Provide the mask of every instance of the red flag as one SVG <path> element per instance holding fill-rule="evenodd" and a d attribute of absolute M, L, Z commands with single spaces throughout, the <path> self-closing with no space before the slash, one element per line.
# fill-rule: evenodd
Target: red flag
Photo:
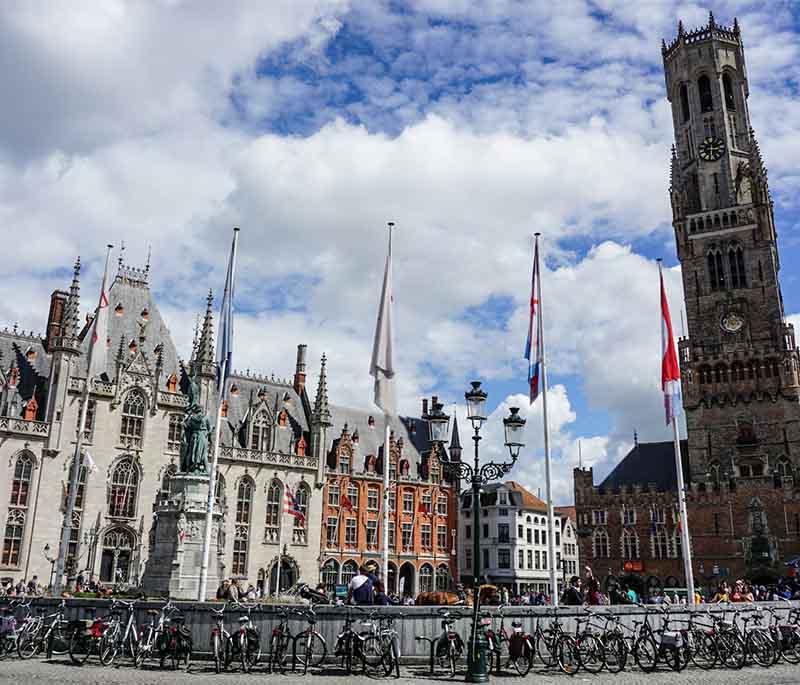
<path fill-rule="evenodd" d="M 662 349 L 662 391 L 664 395 L 665 416 L 667 425 L 681 413 L 681 401 L 680 370 L 676 353 L 668 304 L 661 272 L 659 268 L 661 295 L 661 317 L 662 323 L 661 327 Z"/>
<path fill-rule="evenodd" d="M 428 509 L 428 505 L 424 502 L 420 501 L 418 505 L 418 512 L 424 514 L 425 514 L 429 513 Z"/>
<path fill-rule="evenodd" d="M 352 503 L 347 495 L 343 493 L 341 497 L 341 507 L 345 509 L 350 513 L 354 512 L 353 511 L 353 507 Z"/>

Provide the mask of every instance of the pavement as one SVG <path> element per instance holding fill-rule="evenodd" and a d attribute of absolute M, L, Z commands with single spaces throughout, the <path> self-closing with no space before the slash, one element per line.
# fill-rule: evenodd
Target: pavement
<path fill-rule="evenodd" d="M 332 668 L 304 676 L 298 674 L 272 675 L 256 668 L 250 675 L 235 671 L 216 675 L 208 662 L 198 661 L 193 664 L 189 673 L 149 668 L 138 670 L 126 665 L 108 668 L 90 662 L 81 668 L 57 657 L 52 662 L 11 659 L 0 661 L 0 684 L 31 685 L 54 683 L 61 685 L 200 685 L 204 682 L 222 685 L 253 684 L 266 677 L 273 683 L 284 685 L 317 685 L 321 684 L 374 685 L 379 680 L 400 685 L 425 682 L 454 682 L 451 678 L 441 677 L 430 678 L 425 668 L 414 666 L 403 667 L 400 678 L 376 679 L 361 675 L 348 677 L 342 670 Z M 591 683 L 595 685 L 623 685 L 668 683 L 672 685 L 702 685 L 750 683 L 764 685 L 800 684 L 800 666 L 781 664 L 767 669 L 751 667 L 738 671 L 718 669 L 707 671 L 689 668 L 680 673 L 659 670 L 651 674 L 645 674 L 637 670 L 612 675 L 607 673 L 597 675 L 579 674 L 575 677 L 549 672 L 532 672 L 523 679 L 511 674 L 492 675 L 491 682 L 512 685 L 516 683 Z M 464 682 L 462 674 L 455 682 Z"/>

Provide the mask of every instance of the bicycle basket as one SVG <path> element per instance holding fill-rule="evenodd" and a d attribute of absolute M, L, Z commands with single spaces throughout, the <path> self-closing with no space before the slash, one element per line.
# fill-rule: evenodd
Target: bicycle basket
<path fill-rule="evenodd" d="M 674 648 L 680 648 L 683 643 L 682 635 L 678 632 L 664 632 L 661 639 L 661 644 L 663 647 Z"/>

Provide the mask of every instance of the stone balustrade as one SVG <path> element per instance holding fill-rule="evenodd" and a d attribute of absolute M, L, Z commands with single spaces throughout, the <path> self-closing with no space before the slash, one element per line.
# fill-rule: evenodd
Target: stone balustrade
<path fill-rule="evenodd" d="M 30 420 L 25 420 L 20 418 L 8 417 L 0 417 L 0 433 L 19 435 L 23 436 L 47 438 L 49 434 L 50 424 L 46 422 Z"/>

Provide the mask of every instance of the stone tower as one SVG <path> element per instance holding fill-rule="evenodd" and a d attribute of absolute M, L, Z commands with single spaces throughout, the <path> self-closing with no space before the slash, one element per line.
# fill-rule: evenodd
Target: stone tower
<path fill-rule="evenodd" d="M 688 334 L 679 344 L 692 481 L 752 485 L 793 477 L 800 464 L 800 388 L 798 381 L 798 354 L 792 326 L 785 322 L 778 272 L 780 267 L 772 205 L 766 171 L 747 111 L 749 90 L 743 45 L 737 21 L 729 28 L 717 24 L 712 13 L 707 26 L 688 32 L 679 23 L 677 39 L 662 49 L 668 99 L 671 103 L 675 138 L 672 155 L 670 192 L 678 257 L 681 261 Z"/>

